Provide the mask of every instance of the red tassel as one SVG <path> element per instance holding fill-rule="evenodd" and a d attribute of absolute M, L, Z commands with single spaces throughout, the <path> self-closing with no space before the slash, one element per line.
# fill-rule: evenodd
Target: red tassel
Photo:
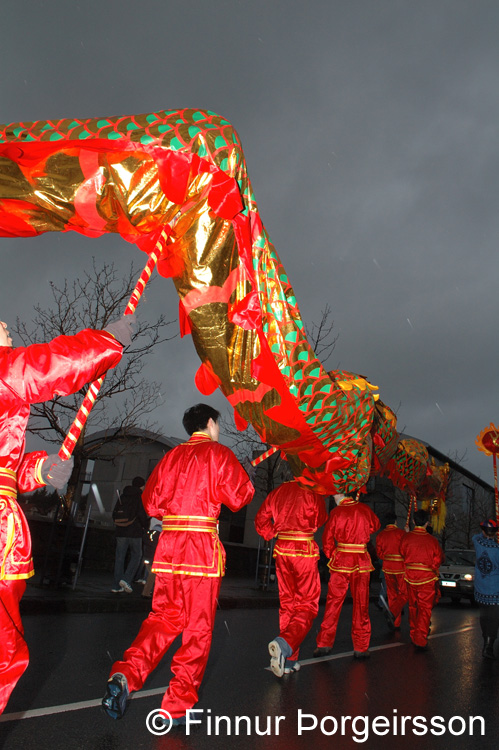
<path fill-rule="evenodd" d="M 247 420 L 242 417 L 237 411 L 238 410 L 234 410 L 234 420 L 236 428 L 238 431 L 242 432 L 246 430 L 248 426 L 248 424 Z"/>
<path fill-rule="evenodd" d="M 196 373 L 195 378 L 195 383 L 198 390 L 204 395 L 211 395 L 219 386 L 221 382 L 220 380 L 213 371 L 210 362 L 205 362 L 200 367 Z"/>

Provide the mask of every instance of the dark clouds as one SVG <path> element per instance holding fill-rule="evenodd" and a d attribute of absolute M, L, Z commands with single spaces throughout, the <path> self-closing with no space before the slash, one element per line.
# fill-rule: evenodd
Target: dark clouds
<path fill-rule="evenodd" d="M 466 467 L 492 482 L 491 461 L 473 447 L 476 434 L 491 421 L 499 422 L 497 331 L 498 146 L 497 125 L 499 118 L 497 29 L 499 8 L 496 2 L 355 0 L 291 4 L 282 0 L 113 1 L 76 3 L 28 1 L 8 5 L 2 14 L 0 59 L 2 72 L 1 122 L 57 117 L 113 115 L 187 106 L 215 109 L 233 122 L 243 141 L 250 174 L 263 219 L 292 281 L 305 321 L 309 324 L 329 302 L 340 336 L 330 365 L 367 374 L 380 388 L 382 399 L 398 410 L 400 427 L 447 453 L 467 451 Z M 33 302 L 48 300 L 48 280 L 78 273 L 95 253 L 127 265 L 137 252 L 116 237 L 93 241 L 75 236 L 52 235 L 33 240 L 2 240 L 2 318 L 25 314 Z M 165 403 L 157 413 L 166 433 L 177 434 L 181 408 L 198 396 L 190 384 L 198 364 L 190 339 L 168 345 L 150 362 L 155 378 L 163 380 Z M 159 282 L 140 311 L 164 308 L 175 318 L 177 301 L 171 282 Z"/>

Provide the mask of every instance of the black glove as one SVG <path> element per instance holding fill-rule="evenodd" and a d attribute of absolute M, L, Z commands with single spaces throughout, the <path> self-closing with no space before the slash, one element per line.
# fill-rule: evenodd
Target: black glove
<path fill-rule="evenodd" d="M 108 324 L 104 330 L 109 333 L 125 347 L 131 344 L 133 332 L 133 327 L 135 323 L 134 313 L 130 315 L 124 315 L 119 319 Z"/>
<path fill-rule="evenodd" d="M 44 461 L 41 468 L 41 475 L 44 481 L 57 489 L 62 489 L 69 479 L 73 468 L 74 460 L 72 456 L 67 460 L 63 460 L 56 454 L 50 454 Z"/>

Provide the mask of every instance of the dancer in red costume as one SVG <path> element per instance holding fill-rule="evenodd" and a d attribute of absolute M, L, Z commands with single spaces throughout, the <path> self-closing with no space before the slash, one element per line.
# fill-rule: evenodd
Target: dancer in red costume
<path fill-rule="evenodd" d="M 419 510 L 414 513 L 415 527 L 413 531 L 406 534 L 400 543 L 400 552 L 404 560 L 405 572 L 405 579 L 407 583 L 409 603 L 410 637 L 417 650 L 426 650 L 432 609 L 439 599 L 438 583 L 439 577 L 439 569 L 444 557 L 442 549 L 437 540 L 430 534 L 426 530 L 429 518 L 428 513 L 424 510 Z"/>
<path fill-rule="evenodd" d="M 73 336 L 59 336 L 49 343 L 14 348 L 6 324 L 0 321 L 0 632 L 0 713 L 2 712 L 15 685 L 27 667 L 29 656 L 19 612 L 19 603 L 26 587 L 26 581 L 34 572 L 31 556 L 31 539 L 27 522 L 16 500 L 17 492 L 28 492 L 49 483 L 60 490 L 70 477 L 73 461 L 62 461 L 58 456 L 39 451 L 24 455 L 25 435 L 31 403 L 39 403 L 53 398 L 55 394 L 68 395 L 77 391 L 87 383 L 101 376 L 121 359 L 123 344 L 130 344 L 132 315 L 122 319 L 109 325 L 107 331 L 85 330 Z"/>
<path fill-rule="evenodd" d="M 365 658 L 369 656 L 368 650 L 371 630 L 369 615 L 369 586 L 370 572 L 374 569 L 367 548 L 370 536 L 380 528 L 379 520 L 370 507 L 343 495 L 334 495 L 337 506 L 331 511 L 323 535 L 323 550 L 330 559 L 328 566 L 331 570 L 324 618 L 317 639 L 317 646 L 313 656 L 324 656 L 330 654 L 334 642 L 340 613 L 349 585 L 353 600 L 352 628 L 351 632 L 355 658 Z"/>
<path fill-rule="evenodd" d="M 254 490 L 247 474 L 230 449 L 218 443 L 219 433 L 219 412 L 206 404 L 198 404 L 185 412 L 182 422 L 191 439 L 168 452 L 150 476 L 142 496 L 147 515 L 162 519 L 163 525 L 152 568 L 157 573 L 151 612 L 144 622 L 135 640 L 119 662 L 113 665 L 103 706 L 109 716 L 118 720 L 125 712 L 129 693 L 141 689 L 147 677 L 156 667 L 176 637 L 182 632 L 182 644 L 173 657 L 171 665 L 173 676 L 162 702 L 162 709 L 170 714 L 174 725 L 185 724 L 186 711 L 195 705 L 210 650 L 218 593 L 225 566 L 225 552 L 218 536 L 218 519 L 222 503 L 235 513 L 251 501 Z"/>
<path fill-rule="evenodd" d="M 279 589 L 280 610 L 279 615 L 280 635 L 268 645 L 271 656 L 271 669 L 277 677 L 299 670 L 300 666 L 298 661 L 299 647 L 307 634 L 318 612 L 320 592 L 320 580 L 317 562 L 319 550 L 313 536 L 315 531 L 327 521 L 324 497 L 292 481 L 283 484 L 269 494 L 260 508 L 255 518 L 256 531 L 267 541 L 277 535 L 274 553 Z"/>
<path fill-rule="evenodd" d="M 402 529 L 398 528 L 396 524 L 397 517 L 395 512 L 386 514 L 386 527 L 376 536 L 376 553 L 383 562 L 382 568 L 385 579 L 389 610 L 391 615 L 388 621 L 391 628 L 400 629 L 402 609 L 408 601 L 407 586 L 404 578 L 405 571 L 403 559 L 400 553 L 400 543 L 406 532 Z"/>

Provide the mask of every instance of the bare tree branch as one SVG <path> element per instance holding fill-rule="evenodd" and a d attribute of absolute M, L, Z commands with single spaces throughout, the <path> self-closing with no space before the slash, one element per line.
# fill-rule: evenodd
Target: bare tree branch
<path fill-rule="evenodd" d="M 340 334 L 333 336 L 334 324 L 334 320 L 331 319 L 332 309 L 328 303 L 321 311 L 321 319 L 317 322 L 313 321 L 310 328 L 307 332 L 309 340 L 317 356 L 321 361 L 324 366 L 332 354 Z"/>
<path fill-rule="evenodd" d="M 100 266 L 94 258 L 90 269 L 81 277 L 72 281 L 65 280 L 61 286 L 51 281 L 52 304 L 45 308 L 35 305 L 33 318 L 28 322 L 17 319 L 13 329 L 24 345 L 50 340 L 59 335 L 71 335 L 84 328 L 104 329 L 108 323 L 120 317 L 135 286 L 140 270 L 132 265 L 123 275 L 111 262 Z M 160 385 L 144 378 L 141 372 L 152 349 L 177 335 L 168 335 L 168 327 L 172 324 L 162 314 L 157 319 L 137 322 L 134 340 L 119 365 L 107 374 L 88 421 L 87 426 L 97 425 L 108 433 L 107 442 L 138 428 L 151 430 L 155 425 L 146 419 L 158 404 Z M 86 387 L 78 393 L 64 398 L 57 395 L 52 401 L 33 405 L 28 430 L 33 434 L 42 436 L 45 441 L 61 445 L 86 393 Z M 81 439 L 74 450 L 75 470 L 70 482 L 77 484 L 81 462 L 95 452 L 95 447 L 87 448 Z"/>

